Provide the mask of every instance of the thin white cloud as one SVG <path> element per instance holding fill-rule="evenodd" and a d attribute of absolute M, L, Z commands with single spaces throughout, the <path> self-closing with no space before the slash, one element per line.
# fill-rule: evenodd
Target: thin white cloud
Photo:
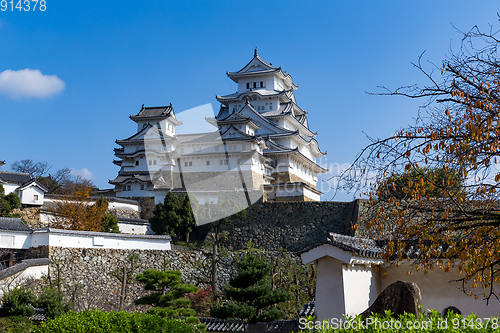
<path fill-rule="evenodd" d="M 66 87 L 65 82 L 55 75 L 43 75 L 38 69 L 25 69 L 17 71 L 7 70 L 0 73 L 0 93 L 9 97 L 17 99 L 28 97 L 45 98 L 56 95 L 62 92 Z"/>
<path fill-rule="evenodd" d="M 96 178 L 94 174 L 89 170 L 86 168 L 80 169 L 80 170 L 72 168 L 70 168 L 71 175 L 76 176 L 74 177 L 78 176 L 88 180 L 94 181 Z"/>

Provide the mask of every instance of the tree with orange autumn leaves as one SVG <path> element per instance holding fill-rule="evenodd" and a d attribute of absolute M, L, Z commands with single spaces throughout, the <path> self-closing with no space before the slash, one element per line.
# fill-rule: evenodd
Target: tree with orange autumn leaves
<path fill-rule="evenodd" d="M 87 231 L 101 231 L 103 224 L 103 218 L 108 207 L 107 201 L 103 198 L 99 199 L 94 202 L 90 197 L 94 187 L 90 181 L 83 179 L 77 179 L 67 187 L 65 194 L 56 198 L 48 209 L 50 214 L 49 223 L 50 227 L 64 229 Z"/>
<path fill-rule="evenodd" d="M 371 198 L 368 212 L 362 220 L 373 234 L 385 241 L 386 247 L 385 259 L 394 262 L 405 260 L 409 249 L 418 250 L 419 254 L 414 263 L 417 270 L 428 271 L 437 267 L 449 272 L 451 266 L 459 267 L 461 274 L 462 289 L 471 296 L 484 298 L 487 302 L 493 297 L 498 299 L 500 270 L 500 102 L 500 59 L 499 54 L 500 36 L 491 29 L 487 33 L 476 27 L 463 33 L 460 49 L 438 65 L 423 66 L 422 54 L 414 65 L 430 82 L 425 86 L 406 86 L 393 90 L 382 87 L 385 91 L 377 95 L 403 96 L 424 100 L 423 113 L 419 115 L 414 125 L 401 129 L 393 136 L 383 139 L 371 139 L 372 143 L 365 147 L 348 170 L 342 176 L 344 189 L 354 190 Z M 454 177 L 430 177 L 428 170 L 440 170 Z M 398 196 L 386 195 L 397 189 Z"/>

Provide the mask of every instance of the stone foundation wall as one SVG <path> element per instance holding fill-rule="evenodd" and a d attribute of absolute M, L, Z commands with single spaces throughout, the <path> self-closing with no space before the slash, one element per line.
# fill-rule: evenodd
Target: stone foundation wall
<path fill-rule="evenodd" d="M 18 209 L 13 210 L 14 215 L 15 214 L 20 214 L 23 219 L 24 220 L 26 225 L 32 228 L 43 228 L 47 226 L 41 222 L 40 213 L 40 207 L 23 207 Z"/>
<path fill-rule="evenodd" d="M 50 285 L 55 288 L 62 290 L 75 304 L 75 309 L 80 310 L 97 307 L 104 310 L 117 310 L 119 302 L 122 284 L 121 279 L 115 278 L 114 273 L 122 274 L 124 266 L 133 277 L 146 269 L 167 270 L 181 270 L 184 283 L 190 283 L 200 287 L 207 286 L 210 282 L 211 266 L 211 256 L 200 251 L 187 251 L 171 250 L 167 251 L 155 250 L 124 250 L 102 249 L 65 248 L 50 246 L 42 246 L 26 251 L 25 259 L 40 258 L 49 258 L 51 262 L 49 269 L 49 276 L 40 281 L 38 288 Z M 218 284 L 221 291 L 232 276 L 237 274 L 233 258 L 244 254 L 240 252 L 236 253 L 229 252 L 221 257 L 222 264 L 219 265 L 218 276 Z M 124 309 L 128 311 L 137 310 L 145 310 L 147 307 L 133 305 L 133 300 L 150 293 L 143 290 L 143 285 L 130 278 L 128 285 Z M 297 265 L 303 265 L 299 255 L 294 253 L 274 252 L 264 253 L 272 267 L 276 265 L 279 258 L 291 257 Z M 132 263 L 131 257 L 135 256 L 136 260 Z"/>
<path fill-rule="evenodd" d="M 351 202 L 321 202 L 311 201 L 307 202 L 261 202 L 253 205 L 247 209 L 247 219 L 234 220 L 232 224 L 222 227 L 228 234 L 223 244 L 231 251 L 243 249 L 250 240 L 259 248 L 273 251 L 282 248 L 294 252 L 298 252 L 320 241 L 325 237 L 327 232 L 332 232 L 349 235 L 354 235 L 353 225 L 357 223 L 358 209 L 357 201 Z M 209 235 L 206 240 L 211 240 Z"/>
<path fill-rule="evenodd" d="M 52 261 L 49 267 L 49 276 L 41 282 L 41 286 L 51 285 L 62 290 L 71 298 L 75 298 L 77 309 L 97 307 L 110 310 L 118 308 L 122 281 L 113 276 L 114 271 L 122 274 L 124 266 L 133 276 L 147 269 L 166 270 L 181 270 L 184 282 L 203 287 L 208 285 L 202 281 L 209 281 L 211 260 L 200 251 L 193 251 L 129 250 L 99 249 L 65 248 L 49 246 L 43 246 L 26 251 L 26 259 L 45 257 Z M 149 293 L 143 290 L 143 285 L 131 278 L 127 289 L 126 310 L 144 310 L 144 307 L 134 305 L 132 301 Z M 219 284 L 222 289 L 234 272 L 231 259 L 223 259 L 224 264 L 219 265 Z M 137 258 L 133 266 L 131 259 L 132 255 Z"/>
<path fill-rule="evenodd" d="M 113 214 L 115 217 L 120 218 L 126 218 L 139 219 L 142 217 L 141 216 L 140 212 L 136 211 L 119 209 L 108 209 L 107 212 Z"/>

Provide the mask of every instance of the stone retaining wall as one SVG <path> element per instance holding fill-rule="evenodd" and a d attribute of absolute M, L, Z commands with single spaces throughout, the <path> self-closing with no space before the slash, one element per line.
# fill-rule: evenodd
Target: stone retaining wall
<path fill-rule="evenodd" d="M 322 240 L 328 231 L 348 235 L 354 235 L 353 225 L 357 223 L 358 211 L 358 201 L 351 202 L 263 202 L 255 204 L 247 209 L 247 219 L 237 220 L 222 228 L 229 233 L 224 242 L 225 247 L 231 251 L 244 249 L 248 241 L 252 240 L 256 247 L 273 251 L 282 248 L 294 252 L 298 252 Z"/>
<path fill-rule="evenodd" d="M 51 261 L 49 269 L 49 277 L 39 285 L 51 285 L 62 290 L 74 300 L 77 309 L 97 307 L 110 310 L 118 308 L 121 286 L 121 281 L 112 275 L 113 270 L 122 273 L 124 266 L 132 276 L 141 273 L 146 269 L 169 270 L 181 270 L 184 282 L 201 286 L 207 286 L 202 281 L 209 281 L 211 260 L 200 251 L 126 250 L 67 248 L 48 246 L 41 246 L 27 251 L 25 259 L 48 257 Z M 132 304 L 133 300 L 145 295 L 142 284 L 136 282 L 132 279 L 127 288 L 126 310 L 144 310 L 144 308 Z M 219 284 L 221 288 L 226 284 L 234 270 L 231 259 L 222 260 L 225 264 L 219 265 Z M 131 256 L 138 258 L 132 266 Z"/>
<path fill-rule="evenodd" d="M 141 218 L 140 214 L 141 213 L 137 211 L 118 209 L 108 209 L 107 212 L 112 214 L 113 215 L 118 218 L 122 218 L 139 219 Z"/>
<path fill-rule="evenodd" d="M 40 228 L 47 227 L 41 222 L 40 213 L 40 207 L 24 207 L 17 209 L 13 210 L 14 215 L 15 214 L 20 214 L 23 219 L 24 220 L 26 225 L 32 228 Z"/>

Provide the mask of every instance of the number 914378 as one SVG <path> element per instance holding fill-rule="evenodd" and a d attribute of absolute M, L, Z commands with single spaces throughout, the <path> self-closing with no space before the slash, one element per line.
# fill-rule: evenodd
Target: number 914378
<path fill-rule="evenodd" d="M 21 11 L 19 12 L 26 11 L 24 12 L 33 11 L 46 11 L 46 0 L 0 0 L 0 10 L 3 11 Z"/>

